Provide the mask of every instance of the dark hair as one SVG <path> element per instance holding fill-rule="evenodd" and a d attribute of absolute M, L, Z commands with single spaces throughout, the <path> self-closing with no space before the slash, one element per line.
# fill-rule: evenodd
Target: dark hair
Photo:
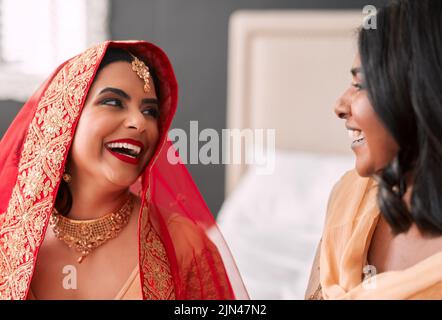
<path fill-rule="evenodd" d="M 95 78 L 96 79 L 101 70 L 108 65 L 114 62 L 123 61 L 130 63 L 134 60 L 133 56 L 127 51 L 123 49 L 117 48 L 109 48 L 106 52 L 97 70 Z M 63 215 L 67 215 L 70 211 L 72 207 L 72 195 L 69 188 L 67 183 L 62 179 L 60 183 L 59 189 L 56 197 L 55 206 L 59 213 Z M 150 74 L 153 80 L 157 96 L 160 94 L 159 89 L 160 89 L 159 82 L 154 69 L 145 61 L 137 57 L 141 60 L 149 67 Z"/>
<path fill-rule="evenodd" d="M 429 235 L 442 235 L 442 84 L 442 0 L 400 0 L 394 1 L 377 11 L 377 29 L 361 29 L 359 33 L 359 51 L 369 97 L 375 111 L 387 129 L 399 145 L 399 151 L 393 161 L 375 176 L 379 182 L 378 201 L 381 212 L 396 234 L 408 231 L 413 222 L 423 233 Z M 410 178 L 412 182 L 411 204 L 409 209 L 402 198 L 407 188 L 406 183 Z"/>

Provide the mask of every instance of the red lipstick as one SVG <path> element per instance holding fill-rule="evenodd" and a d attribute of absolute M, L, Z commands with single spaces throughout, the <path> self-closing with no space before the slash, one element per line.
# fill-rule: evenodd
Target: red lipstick
<path fill-rule="evenodd" d="M 114 156 L 120 160 L 130 164 L 136 165 L 139 161 L 141 153 L 143 152 L 144 146 L 141 142 L 136 140 L 130 139 L 119 139 L 111 141 L 105 143 L 105 148 Z M 134 145 L 140 147 L 141 149 L 138 157 L 132 157 L 114 151 L 110 148 L 107 146 L 112 143 L 126 143 Z"/>

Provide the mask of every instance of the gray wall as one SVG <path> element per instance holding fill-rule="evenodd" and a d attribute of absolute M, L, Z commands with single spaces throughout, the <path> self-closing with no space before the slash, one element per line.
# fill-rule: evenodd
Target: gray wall
<path fill-rule="evenodd" d="M 190 121 L 199 120 L 199 129 L 212 128 L 220 132 L 225 126 L 226 116 L 227 46 L 229 17 L 233 11 L 240 9 L 359 9 L 368 4 L 379 5 L 386 1 L 347 0 L 204 0 L 111 0 L 110 32 L 113 40 L 140 39 L 154 42 L 164 49 L 174 65 L 180 88 L 179 105 L 173 126 L 188 131 Z M 224 199 L 224 167 L 220 165 L 187 165 L 208 204 L 214 213 L 218 211 Z M 0 136 L 3 134 L 21 104 L 13 101 L 0 101 Z"/>
<path fill-rule="evenodd" d="M 1 138 L 16 115 L 23 104 L 22 102 L 19 102 L 11 100 L 0 100 L 0 138 Z"/>

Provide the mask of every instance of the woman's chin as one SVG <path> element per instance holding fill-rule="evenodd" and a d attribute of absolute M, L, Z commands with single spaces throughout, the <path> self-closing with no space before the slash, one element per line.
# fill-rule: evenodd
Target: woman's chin
<path fill-rule="evenodd" d="M 127 176 L 124 176 L 120 174 L 116 174 L 118 175 L 112 175 L 107 178 L 107 182 L 108 181 L 110 186 L 115 186 L 119 188 L 127 188 L 134 184 L 137 181 L 138 177 L 138 176 L 131 177 Z"/>
<path fill-rule="evenodd" d="M 372 170 L 372 166 L 369 165 L 364 159 L 360 159 L 356 158 L 356 163 L 355 168 L 359 176 L 364 177 L 369 177 L 373 175 L 374 174 L 374 170 Z"/>

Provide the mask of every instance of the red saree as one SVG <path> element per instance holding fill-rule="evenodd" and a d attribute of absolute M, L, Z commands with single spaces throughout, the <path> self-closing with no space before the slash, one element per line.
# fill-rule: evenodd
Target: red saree
<path fill-rule="evenodd" d="M 160 116 L 159 120 L 160 138 L 154 155 L 138 181 L 130 188 L 141 197 L 141 207 L 138 218 L 139 270 L 143 299 L 243 299 L 248 297 L 233 260 L 211 214 L 184 165 L 180 164 L 172 165 L 167 161 L 167 152 L 172 147 L 166 136 L 177 106 L 177 84 L 171 64 L 163 51 L 150 43 L 138 41 L 106 42 L 91 48 L 61 65 L 25 104 L 0 142 L 0 299 L 27 299 L 38 253 L 48 224 L 77 124 L 89 89 L 93 81 L 101 60 L 109 47 L 123 48 L 144 59 L 156 72 L 160 86 Z"/>

